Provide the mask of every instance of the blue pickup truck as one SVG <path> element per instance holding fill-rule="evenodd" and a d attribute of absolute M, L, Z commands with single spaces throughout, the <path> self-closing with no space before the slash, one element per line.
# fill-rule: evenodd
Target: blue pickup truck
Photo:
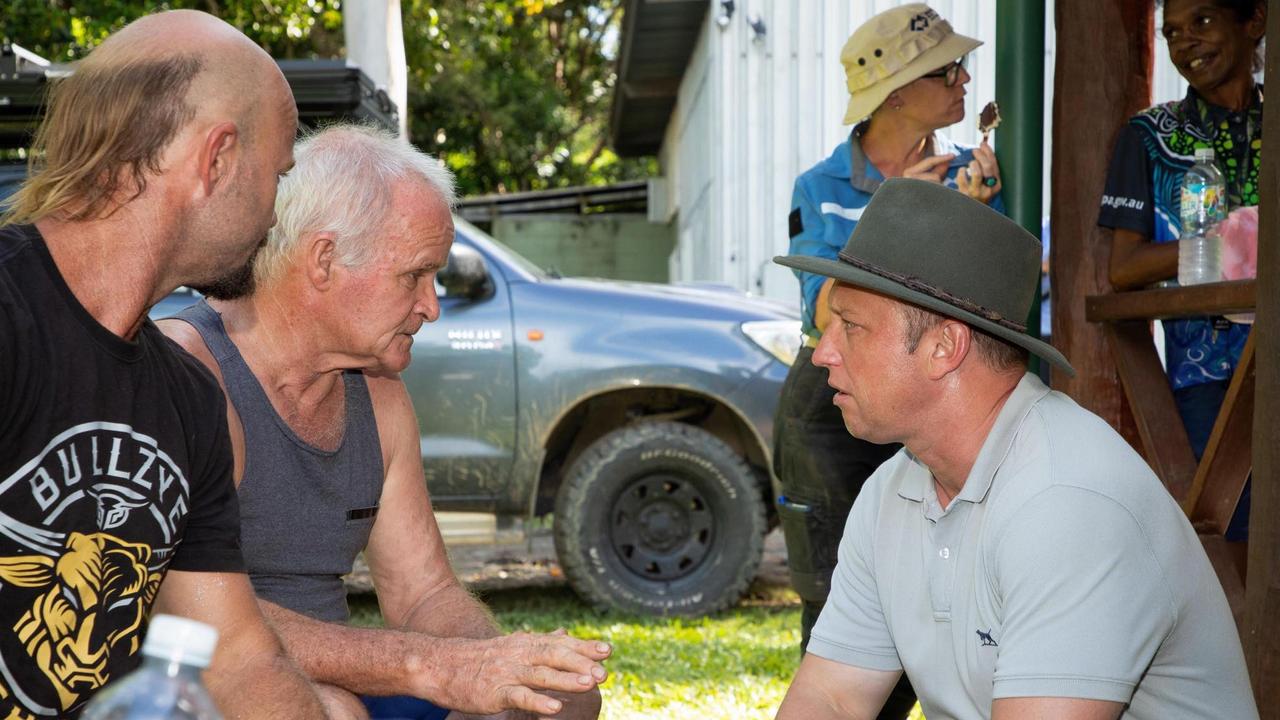
<path fill-rule="evenodd" d="M 593 605 L 657 615 L 699 615 L 728 607 L 744 593 L 760 563 L 764 533 L 776 522 L 772 504 L 771 443 L 773 414 L 788 367 L 801 341 L 796 310 L 724 289 L 557 277 L 544 271 L 459 218 L 449 265 L 437 276 L 443 316 L 417 333 L 412 363 L 404 374 L 419 420 L 424 471 L 447 543 L 518 542 L 550 524 L 562 569 L 575 591 Z M 370 96 L 359 88 L 368 80 L 346 67 L 321 65 L 321 89 L 337 83 L 356 83 L 351 93 L 329 92 L 325 107 L 370 108 Z M 154 319 L 172 314 L 195 300 L 194 293 L 183 288 L 152 309 Z M 297 94 L 317 76 L 317 66 L 281 63 Z M 20 164 L 0 164 L 0 199 L 11 193 L 26 172 Z"/>
<path fill-rule="evenodd" d="M 525 522 L 551 515 L 558 556 L 572 587 L 590 603 L 644 613 L 697 615 L 735 603 L 755 575 L 766 530 L 772 523 L 770 456 L 773 414 L 785 376 L 800 339 L 796 311 L 737 292 L 693 287 L 555 277 L 544 272 L 463 220 L 459 220 L 449 266 L 440 274 L 442 318 L 416 335 L 413 362 L 404 375 L 420 421 L 424 467 L 433 501 L 439 511 L 474 511 Z"/>

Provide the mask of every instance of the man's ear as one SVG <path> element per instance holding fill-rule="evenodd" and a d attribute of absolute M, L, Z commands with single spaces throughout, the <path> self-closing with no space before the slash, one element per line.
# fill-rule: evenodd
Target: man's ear
<path fill-rule="evenodd" d="M 969 326 L 959 321 L 947 319 L 928 331 L 925 337 L 928 343 L 930 379 L 939 379 L 958 368 L 970 352 L 973 332 Z"/>
<path fill-rule="evenodd" d="M 312 234 L 305 237 L 303 249 L 306 275 L 314 287 L 322 290 L 328 288 L 333 281 L 333 273 L 336 263 L 336 246 L 334 233 L 327 231 Z"/>
<path fill-rule="evenodd" d="M 1246 31 L 1248 36 L 1257 43 L 1265 36 L 1267 21 L 1267 7 L 1265 3 L 1261 3 L 1256 6 L 1252 16 L 1246 24 Z"/>
<path fill-rule="evenodd" d="M 213 127 L 204 138 L 198 157 L 199 164 L 197 170 L 202 191 L 207 198 L 227 183 L 233 169 L 236 153 L 242 141 L 237 126 L 231 122 L 224 122 Z"/>

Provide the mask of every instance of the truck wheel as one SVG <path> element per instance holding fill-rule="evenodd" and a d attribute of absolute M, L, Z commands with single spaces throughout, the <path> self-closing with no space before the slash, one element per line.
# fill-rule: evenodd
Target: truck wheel
<path fill-rule="evenodd" d="M 594 443 L 575 461 L 557 495 L 554 538 L 560 563 L 573 589 L 587 602 L 599 608 L 615 608 L 642 614 L 697 616 L 721 610 L 737 601 L 751 582 L 760 563 L 766 524 L 763 496 L 751 467 L 723 441 L 698 427 L 672 422 L 643 422 L 613 431 Z"/>

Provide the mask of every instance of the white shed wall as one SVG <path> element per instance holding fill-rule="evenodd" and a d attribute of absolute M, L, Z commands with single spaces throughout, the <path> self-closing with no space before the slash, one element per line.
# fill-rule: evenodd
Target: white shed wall
<path fill-rule="evenodd" d="M 792 273 L 772 263 L 772 256 L 787 252 L 786 220 L 794 177 L 826 155 L 850 130 L 840 123 L 848 95 L 838 53 L 853 30 L 876 12 L 901 4 L 903 0 L 739 0 L 730 23 L 722 29 L 715 21 L 720 3 L 708 2 L 708 18 L 689 64 L 660 155 L 671 207 L 676 211 L 678 245 L 672 257 L 671 276 L 676 280 L 718 282 L 794 303 L 797 288 Z M 940 0 L 932 5 L 961 32 L 980 38 L 995 37 L 994 0 Z M 994 48 L 988 43 L 970 57 L 969 116 L 994 95 Z M 951 130 L 954 138 L 974 143 L 977 129 L 966 123 Z M 765 34 L 758 38 L 748 22 L 757 18 L 764 22 Z"/>
<path fill-rule="evenodd" d="M 671 260 L 672 280 L 715 282 L 796 304 L 799 298 L 793 273 L 771 262 L 789 249 L 786 222 L 794 178 L 828 154 L 850 131 L 841 121 L 848 96 L 839 54 L 850 33 L 873 14 L 903 4 L 907 0 L 738 0 L 732 20 L 723 28 L 715 22 L 721 4 L 708 0 L 708 15 L 685 75 L 659 157 L 667 182 L 667 206 L 675 213 L 678 241 Z M 995 0 L 934 0 L 930 4 L 960 32 L 986 41 L 970 56 L 966 120 L 946 131 L 954 140 L 977 143 L 976 117 L 980 107 L 995 96 Z M 1169 64 L 1163 39 L 1157 39 L 1154 99 L 1163 100 L 1182 96 L 1187 86 Z M 1045 134 L 1050 138 L 1054 47 L 1054 0 L 1046 0 Z M 1048 214 L 1049 147 L 1045 143 L 1044 212 Z M 758 37 L 750 23 L 762 19 L 766 33 Z"/>

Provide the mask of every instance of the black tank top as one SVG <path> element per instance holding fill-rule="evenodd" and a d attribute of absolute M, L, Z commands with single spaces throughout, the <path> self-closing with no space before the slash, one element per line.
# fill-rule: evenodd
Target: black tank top
<path fill-rule="evenodd" d="M 356 555 L 365 548 L 372 528 L 383 484 L 384 473 L 377 427 L 365 378 L 360 371 L 345 372 L 345 427 L 342 441 L 334 452 L 319 449 L 300 439 L 274 409 L 262 387 L 227 334 L 220 316 L 204 300 L 175 316 L 196 328 L 220 367 L 226 391 L 243 425 L 245 444 L 243 476 L 238 488 L 241 517 L 241 542 L 248 571 L 258 597 L 289 609 L 323 621 L 344 622 L 349 616 L 342 576 L 350 571 Z"/>

